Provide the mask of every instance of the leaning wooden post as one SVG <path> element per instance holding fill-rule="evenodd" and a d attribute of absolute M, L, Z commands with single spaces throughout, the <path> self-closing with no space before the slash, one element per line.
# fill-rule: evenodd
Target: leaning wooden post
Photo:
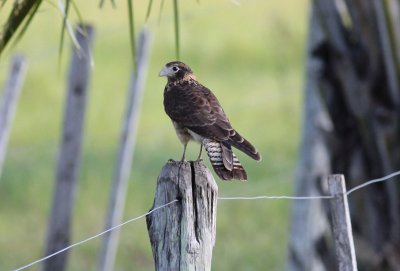
<path fill-rule="evenodd" d="M 331 201 L 332 222 L 333 232 L 335 243 L 336 254 L 338 262 L 339 271 L 357 271 L 357 266 L 351 224 L 345 185 L 345 180 L 343 175 L 337 174 L 328 176 L 328 182 L 330 193 L 334 197 Z"/>
<path fill-rule="evenodd" d="M 115 167 L 112 187 L 110 197 L 109 207 L 105 225 L 105 230 L 115 226 L 121 222 L 125 203 L 126 195 L 134 151 L 135 146 L 136 136 L 143 90 L 146 77 L 149 58 L 150 44 L 150 33 L 147 29 L 143 29 L 139 36 L 139 40 L 136 55 L 136 70 L 132 74 L 128 94 L 126 107 L 125 118 L 122 129 L 121 138 L 117 160 Z M 114 270 L 114 264 L 117 252 L 119 231 L 118 229 L 104 235 L 98 266 L 98 271 L 109 271 Z"/>
<path fill-rule="evenodd" d="M 27 62 L 25 58 L 21 55 L 17 55 L 13 57 L 11 66 L 9 74 L 6 81 L 2 95 L 0 99 L 0 176 L 1 178 L 2 168 L 3 164 L 6 153 L 9 135 L 11 129 L 11 125 L 17 105 L 17 103 L 22 87 L 22 83 L 25 77 L 26 72 L 27 68 Z"/>
<path fill-rule="evenodd" d="M 202 162 L 180 162 L 170 161 L 164 166 L 158 179 L 154 202 L 153 209 L 168 203 L 176 199 L 180 201 L 158 210 L 147 216 L 147 226 L 155 262 L 155 267 L 156 271 L 185 271 L 190 270 L 203 271 L 207 271 L 211 270 L 212 249 L 215 243 L 216 231 L 216 216 L 218 188 L 212 175 Z"/>
<path fill-rule="evenodd" d="M 90 74 L 90 58 L 91 54 L 90 50 L 93 38 L 93 28 L 88 25 L 82 25 L 75 32 L 80 48 L 74 48 L 72 59 L 69 71 L 67 93 L 67 98 L 65 110 L 63 131 L 57 166 L 52 206 L 47 237 L 47 242 L 45 254 L 48 255 L 64 248 L 70 244 L 72 214 L 74 203 L 79 171 L 85 114 L 88 94 L 88 89 Z M 45 261 L 43 270 L 48 271 L 61 271 L 65 269 L 67 260 L 68 253 L 62 253 Z"/>

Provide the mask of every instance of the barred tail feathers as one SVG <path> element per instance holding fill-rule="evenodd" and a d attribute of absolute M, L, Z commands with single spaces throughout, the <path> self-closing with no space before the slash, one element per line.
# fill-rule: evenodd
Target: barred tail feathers
<path fill-rule="evenodd" d="M 238 133 L 235 131 L 234 130 L 234 134 L 230 137 L 229 142 L 231 145 L 240 150 L 252 158 L 258 161 L 262 160 L 261 159 L 261 155 L 253 145 Z"/>
<path fill-rule="evenodd" d="M 236 156 L 232 151 L 230 144 L 215 141 L 207 139 L 205 139 L 203 143 L 209 157 L 212 165 L 217 175 L 223 180 L 230 180 L 235 179 L 243 181 L 247 181 L 247 176 L 246 172 L 242 166 L 240 162 Z"/>

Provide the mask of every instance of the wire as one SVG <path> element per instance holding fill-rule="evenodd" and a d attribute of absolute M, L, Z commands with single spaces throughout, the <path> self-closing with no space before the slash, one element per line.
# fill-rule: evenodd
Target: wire
<path fill-rule="evenodd" d="M 400 171 L 396 171 L 398 172 L 395 172 L 383 177 L 371 180 L 366 182 L 351 189 L 347 191 L 346 195 L 348 196 L 349 195 L 353 192 L 364 187 L 371 185 L 371 184 L 385 181 L 395 176 L 400 175 Z"/>
<path fill-rule="evenodd" d="M 267 199 L 284 199 L 303 200 L 324 199 L 331 199 L 335 197 L 331 196 L 255 196 L 253 197 L 218 197 L 218 200 L 248 200 Z"/>
<path fill-rule="evenodd" d="M 93 236 L 73 244 L 51 254 L 37 260 L 19 268 L 12 271 L 20 271 L 46 260 L 68 250 L 72 248 L 80 245 L 94 239 L 107 233 L 123 226 L 129 223 L 140 219 L 154 212 L 171 204 L 180 201 L 176 199 L 163 205 L 157 207 L 153 209 L 146 213 L 134 218 L 128 220 L 120 224 L 110 228 Z M 255 196 L 253 197 L 218 197 L 218 200 L 246 200 L 269 199 L 282 199 L 303 200 L 326 199 L 331 199 L 335 196 Z M 347 191 L 346 196 L 347 196 L 356 191 L 372 184 L 385 181 L 395 176 L 400 175 L 400 171 L 396 171 L 386 176 L 379 178 L 370 180 Z"/>
<path fill-rule="evenodd" d="M 331 199 L 335 197 L 333 196 L 266 196 L 262 195 L 264 196 L 242 197 L 218 197 L 218 200 L 247 200 L 268 199 L 282 199 L 303 200 L 324 199 Z M 386 176 L 379 178 L 370 180 L 349 190 L 346 192 L 346 196 L 347 196 L 356 191 L 372 184 L 385 181 L 398 175 L 400 175 L 400 171 L 398 171 L 390 174 Z"/>
<path fill-rule="evenodd" d="M 128 220 L 120 224 L 110 228 L 100 233 L 83 240 L 73 244 L 53 253 L 37 260 L 19 268 L 14 270 L 14 271 L 18 271 L 23 270 L 36 264 L 46 260 L 70 249 L 74 247 L 78 246 L 89 241 L 105 234 L 111 231 L 121 227 L 131 222 L 135 221 L 144 217 L 158 210 L 178 201 L 176 198 L 175 200 L 155 208 L 146 213 L 134 218 Z"/>

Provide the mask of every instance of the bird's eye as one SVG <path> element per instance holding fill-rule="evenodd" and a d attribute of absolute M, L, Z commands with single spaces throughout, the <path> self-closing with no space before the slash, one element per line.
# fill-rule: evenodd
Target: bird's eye
<path fill-rule="evenodd" d="M 174 67 L 173 65 L 172 70 L 176 72 L 177 70 L 178 72 L 179 68 L 175 66 Z"/>

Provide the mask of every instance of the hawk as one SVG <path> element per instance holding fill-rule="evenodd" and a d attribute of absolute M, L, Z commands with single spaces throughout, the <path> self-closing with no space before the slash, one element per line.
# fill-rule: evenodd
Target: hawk
<path fill-rule="evenodd" d="M 185 161 L 185 155 L 187 144 L 191 139 L 200 143 L 200 152 L 197 160 L 200 160 L 203 146 L 205 147 L 213 167 L 219 177 L 224 180 L 247 180 L 247 174 L 240 162 L 232 150 L 233 146 L 257 161 L 261 161 L 261 156 L 254 146 L 233 129 L 228 119 L 215 95 L 207 88 L 198 82 L 195 76 L 189 66 L 179 61 L 174 61 L 166 64 L 160 72 L 159 76 L 165 76 L 169 79 L 164 90 L 164 110 L 171 119 L 177 135 L 184 147 L 183 153 L 181 161 Z"/>

